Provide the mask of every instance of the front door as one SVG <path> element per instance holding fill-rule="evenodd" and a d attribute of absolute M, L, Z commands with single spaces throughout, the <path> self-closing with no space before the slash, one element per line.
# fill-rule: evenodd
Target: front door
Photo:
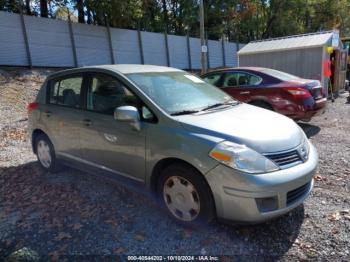
<path fill-rule="evenodd" d="M 126 105 L 134 106 L 138 108 L 140 105 L 140 100 L 121 82 L 115 77 L 110 75 L 99 73 L 90 73 L 86 95 L 86 109 L 84 119 L 84 124 L 82 129 L 81 142 L 84 160 L 88 161 L 88 163 L 105 170 L 114 172 L 140 181 L 144 181 L 145 171 L 145 151 L 146 125 L 139 131 L 135 130 L 129 123 L 116 121 L 113 116 L 115 108 Z"/>
<path fill-rule="evenodd" d="M 258 89 L 258 85 L 262 82 L 261 78 L 255 75 L 241 71 L 237 72 L 228 72 L 224 74 L 222 82 L 222 89 L 236 99 L 242 102 L 249 102 L 252 96 L 256 95 Z"/>

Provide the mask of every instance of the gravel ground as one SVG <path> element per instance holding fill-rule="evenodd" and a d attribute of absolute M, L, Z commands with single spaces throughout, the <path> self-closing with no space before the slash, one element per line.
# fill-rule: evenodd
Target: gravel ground
<path fill-rule="evenodd" d="M 106 259 L 118 255 L 220 255 L 224 261 L 319 260 L 350 261 L 350 104 L 345 103 L 347 94 L 341 95 L 334 103 L 330 102 L 326 113 L 313 119 L 310 123 L 300 124 L 317 148 L 320 156 L 319 171 L 315 178 L 315 188 L 312 194 L 304 204 L 285 216 L 261 225 L 249 226 L 235 226 L 216 223 L 203 229 L 193 230 L 184 228 L 175 223 L 142 192 L 71 169 L 56 174 L 44 173 L 36 162 L 26 136 L 27 117 L 26 112 L 26 105 L 33 100 L 43 80 L 50 70 L 0 69 L 0 242 L 0 258 L 9 261 L 20 259 L 35 261 L 44 260 L 79 259 L 83 260 Z"/>

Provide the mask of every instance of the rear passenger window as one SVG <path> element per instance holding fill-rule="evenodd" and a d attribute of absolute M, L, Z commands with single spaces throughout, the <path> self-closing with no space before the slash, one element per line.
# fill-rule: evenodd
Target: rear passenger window
<path fill-rule="evenodd" d="M 250 86 L 259 85 L 262 81 L 263 80 L 259 77 L 251 74 L 240 73 L 239 76 L 238 80 L 239 86 Z"/>
<path fill-rule="evenodd" d="M 117 79 L 111 76 L 103 74 L 97 74 L 93 75 L 91 85 L 88 91 L 87 102 L 87 109 L 97 112 L 102 113 L 113 115 L 114 111 L 117 107 L 126 105 L 133 106 L 140 109 L 141 101 L 131 92 Z"/>
<path fill-rule="evenodd" d="M 80 98 L 82 83 L 82 76 L 75 76 L 77 77 L 73 77 L 59 80 L 55 81 L 51 87 L 50 94 L 50 98 L 49 100 L 51 104 L 55 104 L 62 105 L 69 107 L 78 108 L 80 107 Z"/>

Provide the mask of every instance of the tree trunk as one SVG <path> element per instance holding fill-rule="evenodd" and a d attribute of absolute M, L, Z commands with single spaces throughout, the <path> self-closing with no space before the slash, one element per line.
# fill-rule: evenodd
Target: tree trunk
<path fill-rule="evenodd" d="M 92 18 L 91 11 L 89 7 L 87 7 L 87 24 L 91 24 L 92 22 Z"/>
<path fill-rule="evenodd" d="M 30 0 L 25 0 L 25 5 L 26 13 L 27 15 L 31 15 L 32 14 L 31 11 L 30 4 Z"/>
<path fill-rule="evenodd" d="M 168 32 L 168 12 L 166 2 L 166 0 L 162 0 L 163 16 L 163 18 L 165 26 L 165 31 Z"/>
<path fill-rule="evenodd" d="M 48 15 L 48 5 L 47 0 L 40 0 L 40 13 L 41 17 L 46 17 L 47 19 Z"/>
<path fill-rule="evenodd" d="M 85 23 L 84 5 L 83 0 L 78 0 L 76 1 L 76 5 L 78 12 L 78 22 L 81 23 Z"/>

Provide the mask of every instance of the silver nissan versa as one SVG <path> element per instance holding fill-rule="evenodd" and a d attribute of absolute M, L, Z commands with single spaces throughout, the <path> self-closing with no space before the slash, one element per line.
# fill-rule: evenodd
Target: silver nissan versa
<path fill-rule="evenodd" d="M 318 162 L 317 152 L 298 125 L 288 118 L 270 111 L 236 101 L 215 87 L 184 71 L 167 67 L 144 65 L 106 65 L 67 70 L 55 73 L 47 78 L 34 103 L 29 104 L 29 133 L 32 140 L 33 150 L 43 168 L 49 171 L 57 171 L 60 164 L 70 165 L 102 176 L 125 178 L 142 183 L 154 193 L 171 216 L 184 224 L 209 223 L 213 218 L 252 223 L 261 222 L 286 213 L 301 204 L 313 189 L 313 178 Z"/>

